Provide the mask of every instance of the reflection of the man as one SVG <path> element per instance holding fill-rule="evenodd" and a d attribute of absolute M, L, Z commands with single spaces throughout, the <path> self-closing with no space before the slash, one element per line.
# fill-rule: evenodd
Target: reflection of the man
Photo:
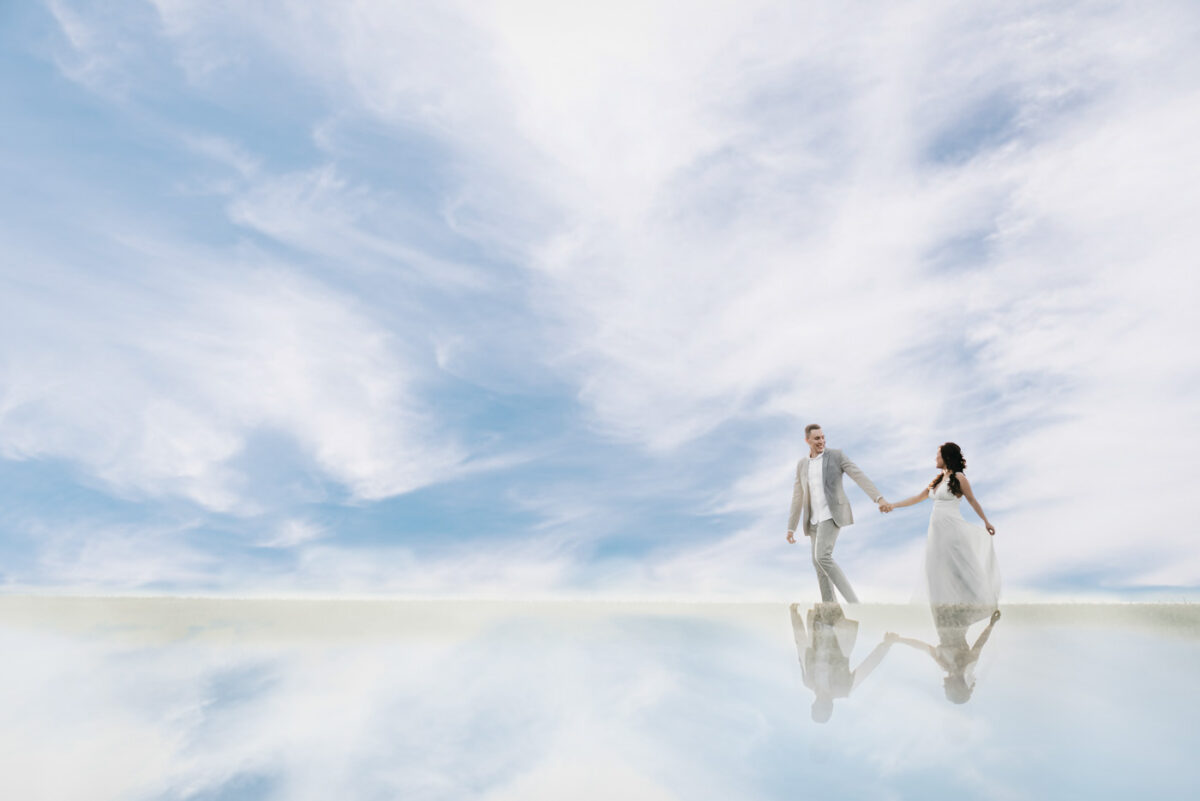
<path fill-rule="evenodd" d="M 858 622 L 845 617 L 842 607 L 837 602 L 822 602 L 807 611 L 807 628 L 796 603 L 790 606 L 791 621 L 804 683 L 816 695 L 812 707 L 812 719 L 819 723 L 826 723 L 832 715 L 834 698 L 847 698 L 882 661 L 892 643 L 886 640 L 880 643 L 854 670 L 850 670 L 850 659 L 858 633 Z"/>
<path fill-rule="evenodd" d="M 885 641 L 903 643 L 928 653 L 946 674 L 943 681 L 946 698 L 953 703 L 962 704 L 970 700 L 975 685 L 974 668 L 978 661 L 982 650 L 1001 615 L 999 610 L 992 611 L 988 623 L 971 646 L 967 639 L 967 630 L 971 624 L 988 616 L 988 610 L 977 606 L 957 604 L 933 605 L 932 610 L 939 641 L 937 647 L 917 639 L 901 637 L 889 632 L 885 637 Z"/>

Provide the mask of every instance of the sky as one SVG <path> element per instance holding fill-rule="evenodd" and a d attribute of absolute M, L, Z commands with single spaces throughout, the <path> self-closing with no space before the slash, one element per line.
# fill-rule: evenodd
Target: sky
<path fill-rule="evenodd" d="M 806 545 L 784 542 L 791 485 L 806 423 L 817 422 L 893 501 L 915 494 L 932 478 L 935 447 L 948 439 L 962 445 L 974 488 L 997 531 L 996 548 L 1009 599 L 1195 597 L 1200 571 L 1189 486 L 1200 436 L 1194 413 L 1200 377 L 1196 210 L 1200 190 L 1200 7 L 1188 2 L 1100 3 L 443 3 L 135 2 L 114 6 L 60 1 L 0 6 L 0 591 L 47 593 L 784 599 L 817 593 Z M 919 583 L 928 505 L 882 515 L 847 481 L 858 522 L 841 536 L 836 555 L 863 600 L 906 600 Z"/>

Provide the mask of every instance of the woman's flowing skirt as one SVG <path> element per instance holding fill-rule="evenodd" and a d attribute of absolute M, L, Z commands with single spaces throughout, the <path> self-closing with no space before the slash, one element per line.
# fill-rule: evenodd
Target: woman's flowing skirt
<path fill-rule="evenodd" d="M 965 625 L 989 616 L 997 609 L 1001 583 L 993 545 L 993 539 L 982 526 L 974 525 L 964 520 L 956 505 L 946 510 L 935 505 L 930 521 L 927 538 L 925 568 L 929 601 L 936 617 L 941 617 L 946 625 Z"/>

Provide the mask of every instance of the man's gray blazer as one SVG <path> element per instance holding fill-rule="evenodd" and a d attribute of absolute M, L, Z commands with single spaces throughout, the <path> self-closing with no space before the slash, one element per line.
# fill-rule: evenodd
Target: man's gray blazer
<path fill-rule="evenodd" d="M 846 474 L 865 491 L 874 502 L 883 497 L 876 487 L 857 465 L 848 459 L 840 450 L 827 448 L 824 452 L 823 481 L 826 499 L 835 523 L 841 528 L 853 523 L 852 509 L 842 486 L 842 475 Z M 803 517 L 803 533 L 810 537 L 815 531 L 816 525 L 809 526 L 812 513 L 811 495 L 809 491 L 808 468 L 810 457 L 804 456 L 798 464 L 788 523 L 788 532 L 796 532 L 798 523 Z"/>

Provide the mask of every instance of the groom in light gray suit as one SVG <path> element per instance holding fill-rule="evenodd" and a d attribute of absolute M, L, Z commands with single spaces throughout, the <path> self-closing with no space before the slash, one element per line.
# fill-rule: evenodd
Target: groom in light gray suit
<path fill-rule="evenodd" d="M 857 603 L 858 599 L 845 576 L 831 557 L 840 529 L 853 523 L 851 506 L 842 486 L 842 475 L 847 474 L 879 505 L 881 513 L 886 501 L 864 472 L 839 450 L 825 448 L 825 435 L 817 423 L 805 427 L 805 438 L 810 448 L 809 456 L 802 458 L 798 464 L 788 523 L 787 541 L 793 544 L 797 523 L 802 520 L 804 535 L 812 537 L 812 559 L 817 576 L 823 602 L 835 601 L 834 587 L 839 591 L 847 602 Z"/>

